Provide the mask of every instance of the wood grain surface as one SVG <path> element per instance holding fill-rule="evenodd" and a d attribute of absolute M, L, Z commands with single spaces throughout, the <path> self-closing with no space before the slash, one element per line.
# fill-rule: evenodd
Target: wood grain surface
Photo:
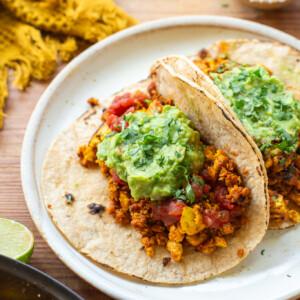
<path fill-rule="evenodd" d="M 32 265 L 46 272 L 67 285 L 76 291 L 83 297 L 88 300 L 102 300 L 110 298 L 86 283 L 66 267 L 53 253 L 40 236 L 31 219 L 25 204 L 20 181 L 20 158 L 21 146 L 25 128 L 31 113 L 41 94 L 47 86 L 48 82 L 42 83 L 34 82 L 25 92 L 21 93 L 11 89 L 8 103 L 6 109 L 7 117 L 5 121 L 5 127 L 0 133 L 0 216 L 14 219 L 23 223 L 29 227 L 33 232 L 36 240 L 34 253 L 31 262 Z M 289 6 L 282 10 L 270 12 L 265 12 L 252 9 L 243 5 L 237 0 L 117 0 L 118 4 L 142 22 L 149 20 L 179 15 L 197 15 L 210 14 L 232 16 L 255 21 L 272 26 L 300 38 L 300 0 L 296 0 Z"/>

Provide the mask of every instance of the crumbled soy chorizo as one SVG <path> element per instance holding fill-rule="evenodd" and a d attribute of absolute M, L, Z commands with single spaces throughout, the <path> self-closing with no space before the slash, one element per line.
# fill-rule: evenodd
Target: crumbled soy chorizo
<path fill-rule="evenodd" d="M 118 223 L 125 225 L 130 223 L 142 236 L 141 240 L 147 255 L 154 256 L 156 246 L 166 247 L 174 261 L 180 261 L 184 255 L 183 246 L 185 241 L 197 251 L 207 254 L 214 252 L 218 248 L 223 248 L 227 246 L 226 236 L 233 234 L 236 229 L 240 227 L 242 220 L 241 215 L 245 208 L 249 205 L 250 197 L 249 189 L 243 186 L 241 178 L 238 174 L 236 165 L 222 152 L 210 147 L 205 153 L 207 154 L 206 161 L 204 165 L 204 171 L 210 167 L 215 166 L 214 177 L 208 176 L 209 189 L 205 186 L 202 196 L 204 195 L 212 201 L 197 202 L 189 206 L 184 205 L 180 202 L 163 202 L 161 206 L 145 199 L 135 202 L 130 196 L 128 186 L 120 185 L 110 177 L 109 182 L 110 207 L 109 211 Z M 179 214 L 179 219 L 169 216 L 168 212 Z M 234 218 L 230 220 L 230 214 L 228 209 L 234 210 Z M 212 164 L 216 158 L 219 164 Z M 168 217 L 168 223 L 161 222 Z M 153 218 L 154 207 L 156 219 Z M 106 172 L 106 176 L 110 176 L 110 172 Z M 198 180 L 201 182 L 201 175 Z M 222 167 L 218 167 L 221 163 Z"/>
<path fill-rule="evenodd" d="M 289 202 L 293 203 L 297 206 L 300 206 L 300 169 L 299 167 L 300 155 L 296 153 L 283 153 L 280 149 L 276 149 L 264 153 L 265 167 L 266 165 L 269 181 L 270 207 L 271 214 L 270 216 L 272 225 L 279 225 L 286 220 L 295 224 L 300 223 L 300 213 L 289 206 Z"/>
<path fill-rule="evenodd" d="M 100 104 L 98 100 L 98 99 L 92 97 L 88 99 L 87 102 L 91 107 L 100 106 Z"/>
<path fill-rule="evenodd" d="M 147 255 L 154 256 L 156 246 L 166 247 L 174 261 L 180 261 L 184 254 L 183 249 L 183 245 L 185 241 L 197 251 L 207 254 L 214 252 L 218 248 L 222 248 L 227 246 L 227 244 L 225 236 L 233 234 L 241 221 L 239 212 L 249 204 L 249 190 L 241 185 L 242 181 L 238 174 L 235 164 L 229 160 L 223 152 L 218 151 L 211 146 L 205 153 L 207 154 L 204 170 L 206 170 L 210 167 L 215 167 L 214 176 L 208 176 L 209 189 L 206 186 L 204 194 L 214 202 L 217 198 L 217 203 L 200 202 L 187 206 L 178 202 L 177 206 L 172 207 L 173 202 L 165 202 L 161 207 L 161 212 L 156 211 L 156 220 L 153 219 L 153 209 L 155 204 L 150 201 L 145 199 L 135 202 L 130 196 L 128 186 L 120 185 L 118 181 L 113 180 L 109 172 L 105 171 L 104 175 L 109 176 L 109 195 L 110 203 L 108 212 L 115 218 L 116 222 L 125 225 L 130 224 L 143 235 L 141 240 L 143 248 Z M 158 217 L 165 218 L 168 216 L 164 214 L 168 211 L 181 213 L 179 219 L 172 217 L 172 221 L 171 225 L 165 225 Z M 236 217 L 231 223 L 229 219 L 229 211 L 219 209 L 220 204 L 227 207 L 234 208 Z M 213 232 L 219 232 L 219 236 L 210 237 Z M 102 170 L 106 170 L 101 161 Z M 213 164 L 214 160 L 217 160 L 218 164 Z"/>
<path fill-rule="evenodd" d="M 169 251 L 172 258 L 175 262 L 179 262 L 182 258 L 183 250 L 182 244 L 181 243 L 169 240 L 167 243 L 167 250 Z"/>

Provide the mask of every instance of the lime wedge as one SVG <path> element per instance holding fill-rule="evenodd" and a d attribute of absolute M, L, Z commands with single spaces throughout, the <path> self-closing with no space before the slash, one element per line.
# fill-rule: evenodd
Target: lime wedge
<path fill-rule="evenodd" d="M 21 224 L 15 221 L 7 219 L 0 218 L 0 254 L 19 260 L 23 262 L 28 262 L 32 254 L 34 245 L 34 239 L 33 235 L 28 228 Z"/>

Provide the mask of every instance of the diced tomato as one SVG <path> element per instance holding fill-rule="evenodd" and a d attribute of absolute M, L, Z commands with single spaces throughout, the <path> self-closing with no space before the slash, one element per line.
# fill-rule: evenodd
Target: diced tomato
<path fill-rule="evenodd" d="M 133 106 L 132 106 L 128 108 L 124 114 L 133 113 L 135 111 L 135 107 Z"/>
<path fill-rule="evenodd" d="M 215 222 L 215 215 L 213 215 L 210 213 L 206 212 L 203 217 L 203 221 L 206 226 L 208 227 L 212 227 L 212 226 Z"/>
<path fill-rule="evenodd" d="M 217 186 L 215 189 L 215 193 L 214 197 L 215 201 L 219 203 L 223 203 L 226 199 L 227 192 L 227 188 L 223 186 Z"/>
<path fill-rule="evenodd" d="M 143 102 L 147 99 L 147 95 L 141 92 L 138 92 L 133 95 L 129 93 L 126 93 L 122 95 L 116 96 L 113 101 L 113 102 L 107 110 L 106 113 L 106 121 L 108 126 L 114 131 L 121 131 L 121 121 L 123 120 L 122 116 L 125 114 L 136 111 L 135 110 L 135 109 L 141 106 L 145 106 L 145 102 Z"/>
<path fill-rule="evenodd" d="M 154 204 L 152 207 L 152 216 L 154 220 L 158 220 L 162 221 L 165 225 L 166 226 L 172 225 L 173 224 L 180 220 L 183 208 L 185 207 L 185 205 L 182 201 L 170 200 L 172 201 L 167 201 L 157 205 Z"/>
<path fill-rule="evenodd" d="M 113 181 L 119 185 L 124 185 L 126 184 L 117 174 L 114 170 L 110 170 L 110 173 L 112 177 Z"/>
<path fill-rule="evenodd" d="M 128 92 L 123 94 L 115 96 L 113 102 L 114 103 L 121 101 L 125 99 L 127 99 L 131 97 L 131 93 Z"/>
<path fill-rule="evenodd" d="M 215 194 L 214 198 L 216 202 L 218 202 L 221 208 L 229 210 L 231 210 L 236 206 L 226 197 L 228 192 L 227 193 L 227 188 L 223 186 L 217 186 L 215 189 Z"/>
<path fill-rule="evenodd" d="M 220 212 L 219 210 L 218 216 L 218 220 L 221 224 L 222 225 L 228 223 L 230 218 L 230 214 L 228 210 L 221 210 Z"/>
<path fill-rule="evenodd" d="M 212 187 L 207 184 L 206 183 L 203 187 L 203 193 L 208 194 L 210 192 L 211 188 Z"/>
<path fill-rule="evenodd" d="M 132 112 L 134 112 L 136 108 L 135 106 L 139 104 L 143 106 L 145 104 L 144 102 L 146 98 L 147 100 L 147 95 L 146 95 L 141 92 L 133 95 L 129 93 L 126 93 L 122 95 L 116 96 L 113 101 L 113 102 L 107 110 L 107 123 L 110 128 L 115 131 L 120 131 L 119 125 L 121 121 L 120 117 L 125 114 Z"/>
<path fill-rule="evenodd" d="M 229 211 L 225 210 L 218 211 L 216 210 L 212 210 L 206 209 L 204 212 L 203 217 L 203 221 L 207 227 L 217 229 L 221 227 L 223 225 L 229 222 L 230 218 L 230 214 Z"/>
<path fill-rule="evenodd" d="M 169 212 L 167 213 L 171 216 L 180 217 L 182 213 L 183 208 L 186 206 L 182 201 L 178 200 L 176 201 L 171 201 L 169 204 L 169 208 L 168 206 Z"/>
<path fill-rule="evenodd" d="M 203 192 L 203 187 L 200 185 L 194 182 L 191 185 L 192 188 L 195 195 L 196 200 L 200 200 L 202 196 Z"/>
<path fill-rule="evenodd" d="M 107 117 L 106 122 L 110 129 L 114 131 L 118 131 L 117 132 L 121 131 L 121 124 L 122 118 L 119 117 L 113 114 L 109 114 Z"/>
<path fill-rule="evenodd" d="M 230 211 L 234 209 L 235 207 L 236 206 L 232 203 L 231 202 L 230 200 L 226 199 L 221 203 L 220 204 L 220 205 L 222 208 L 230 210 Z"/>
<path fill-rule="evenodd" d="M 107 110 L 109 114 L 111 114 L 115 115 L 119 117 L 123 115 L 131 106 L 134 106 L 136 100 L 132 97 L 130 93 L 126 93 L 120 96 L 116 96 L 113 102 Z"/>
<path fill-rule="evenodd" d="M 201 174 L 204 180 L 206 181 L 210 181 L 211 180 L 211 176 L 209 174 L 207 169 L 204 169 Z"/>

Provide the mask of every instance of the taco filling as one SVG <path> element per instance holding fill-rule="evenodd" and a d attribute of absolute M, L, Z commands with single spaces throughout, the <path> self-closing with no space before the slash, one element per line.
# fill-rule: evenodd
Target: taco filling
<path fill-rule="evenodd" d="M 149 85 L 149 96 L 141 92 L 127 93 L 116 97 L 103 115 L 104 123 L 95 134 L 87 145 L 80 147 L 78 153 L 82 165 L 89 168 L 99 166 L 103 174 L 109 179 L 109 205 L 107 210 L 119 225 L 131 226 L 141 234 L 141 245 L 148 256 L 153 257 L 157 246 L 165 247 L 174 261 L 178 262 L 182 260 L 185 252 L 194 251 L 210 254 L 219 248 L 227 248 L 227 238 L 233 235 L 246 222 L 245 213 L 250 203 L 250 191 L 244 184 L 236 165 L 223 150 L 207 144 L 185 114 L 173 105 L 172 101 L 159 96 L 153 83 Z"/>
<path fill-rule="evenodd" d="M 270 209 L 271 213 L 270 220 L 271 227 L 279 227 L 284 222 L 289 222 L 295 224 L 300 222 L 300 215 L 297 210 L 300 205 L 300 138 L 300 104 L 286 88 L 282 81 L 272 75 L 271 71 L 262 65 L 241 65 L 231 60 L 225 55 L 212 58 L 204 49 L 194 61 L 213 81 L 218 87 L 230 106 L 258 145 L 263 155 L 269 179 Z"/>

